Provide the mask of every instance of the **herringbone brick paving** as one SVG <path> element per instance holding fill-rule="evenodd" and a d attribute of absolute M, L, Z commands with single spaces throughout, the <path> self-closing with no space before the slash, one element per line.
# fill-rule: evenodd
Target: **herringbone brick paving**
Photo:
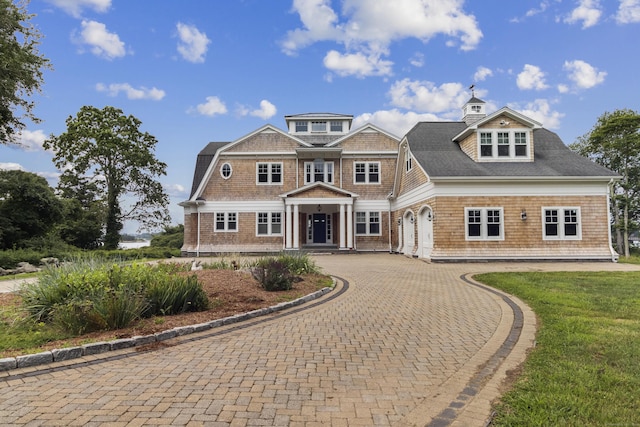
<path fill-rule="evenodd" d="M 375 254 L 341 256 L 317 256 L 316 261 L 327 272 L 348 280 L 349 289 L 337 299 L 282 317 L 261 319 L 257 324 L 225 333 L 206 336 L 183 337 L 153 351 L 141 352 L 130 350 L 74 361 L 62 366 L 53 365 L 12 371 L 0 378 L 0 425 L 118 425 L 297 426 L 343 426 L 425 425 L 451 402 L 473 375 L 503 342 L 511 326 L 512 314 L 497 296 L 459 280 L 461 273 L 530 268 L 525 264 L 458 264 L 432 265 L 397 255 Z M 451 422 L 463 425 L 482 425 L 489 414 L 487 397 L 483 406 L 470 408 Z M 489 400 L 498 394 L 498 386 L 490 386 Z M 534 329 L 530 327 L 525 338 L 532 342 Z M 543 269 L 546 264 L 532 264 L 535 269 Z M 620 268 L 612 264 L 599 264 L 607 268 Z"/>

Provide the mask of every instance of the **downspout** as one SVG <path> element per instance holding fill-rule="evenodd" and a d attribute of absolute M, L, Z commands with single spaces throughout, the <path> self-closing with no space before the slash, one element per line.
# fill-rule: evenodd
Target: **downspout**
<path fill-rule="evenodd" d="M 196 257 L 200 257 L 200 238 L 201 226 L 200 228 L 201 222 L 201 213 L 199 207 L 202 202 L 202 204 L 204 203 L 204 199 L 198 198 L 196 200 L 197 222 L 197 240 L 196 253 Z"/>
<path fill-rule="evenodd" d="M 389 253 L 393 253 L 392 248 L 392 222 L 391 220 L 392 216 L 391 201 L 392 197 L 393 197 L 391 192 L 387 197 L 388 203 L 389 203 L 388 210 L 388 237 Z"/>
<path fill-rule="evenodd" d="M 608 221 L 607 225 L 608 235 L 609 249 L 611 254 L 611 258 L 612 262 L 618 262 L 619 254 L 615 250 L 612 243 L 611 222 L 611 206 L 610 204 L 611 190 L 613 187 L 614 180 L 612 178 L 607 185 L 607 211 L 608 215 L 607 216 Z"/>

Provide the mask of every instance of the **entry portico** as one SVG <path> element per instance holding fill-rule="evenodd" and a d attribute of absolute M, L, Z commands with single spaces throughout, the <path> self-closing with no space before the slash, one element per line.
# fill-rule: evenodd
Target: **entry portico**
<path fill-rule="evenodd" d="M 281 195 L 285 205 L 285 249 L 300 249 L 303 245 L 309 247 L 336 246 L 342 250 L 354 249 L 354 231 L 353 220 L 354 204 L 358 196 L 357 194 L 322 182 L 317 182 Z"/>

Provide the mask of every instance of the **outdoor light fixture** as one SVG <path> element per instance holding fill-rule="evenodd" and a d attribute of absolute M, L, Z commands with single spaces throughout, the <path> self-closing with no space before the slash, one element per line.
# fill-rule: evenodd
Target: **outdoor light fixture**
<path fill-rule="evenodd" d="M 524 208 L 521 212 L 521 220 L 523 220 L 523 221 L 527 219 L 527 214 L 525 209 Z"/>
<path fill-rule="evenodd" d="M 402 218 L 398 218 L 397 220 L 397 224 L 400 225 L 402 225 Z"/>
<path fill-rule="evenodd" d="M 321 207 L 320 203 L 317 207 L 317 211 L 320 212 L 321 212 Z"/>

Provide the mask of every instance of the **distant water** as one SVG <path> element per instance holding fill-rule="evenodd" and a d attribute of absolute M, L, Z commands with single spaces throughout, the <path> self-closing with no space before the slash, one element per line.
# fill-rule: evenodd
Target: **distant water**
<path fill-rule="evenodd" d="M 122 249 L 134 249 L 143 247 L 150 246 L 150 241 L 148 240 L 143 240 L 145 241 L 124 242 L 120 242 L 119 244 L 119 248 Z"/>

